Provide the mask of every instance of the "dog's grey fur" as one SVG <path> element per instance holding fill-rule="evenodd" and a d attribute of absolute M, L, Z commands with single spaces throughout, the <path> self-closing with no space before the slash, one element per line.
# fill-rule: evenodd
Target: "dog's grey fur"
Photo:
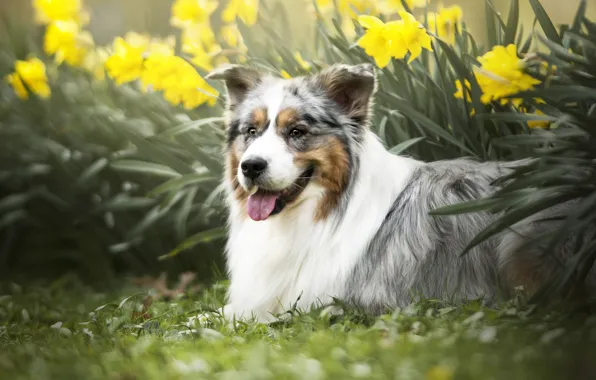
<path fill-rule="evenodd" d="M 491 195 L 491 182 L 505 174 L 508 168 L 498 163 L 481 163 L 464 159 L 429 163 L 417 169 L 406 187 L 399 195 L 385 217 L 385 221 L 368 246 L 368 252 L 354 270 L 345 298 L 356 304 L 378 312 L 389 306 L 402 306 L 408 303 L 416 296 L 443 299 L 454 297 L 468 299 L 483 297 L 491 300 L 498 288 L 497 253 L 497 240 L 492 239 L 480 244 L 463 257 L 459 256 L 467 244 L 485 227 L 493 220 L 494 216 L 484 212 L 438 217 L 429 215 L 429 210 Z M 405 252 L 413 252 L 415 256 L 401 254 Z"/>

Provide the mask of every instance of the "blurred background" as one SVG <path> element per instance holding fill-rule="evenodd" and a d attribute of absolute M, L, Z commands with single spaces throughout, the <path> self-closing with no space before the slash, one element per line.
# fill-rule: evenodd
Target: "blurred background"
<path fill-rule="evenodd" d="M 223 128 L 221 103 L 189 109 L 167 103 L 159 93 L 143 93 L 134 83 L 120 86 L 109 80 L 96 81 L 79 67 L 52 64 L 52 58 L 43 52 L 44 26 L 35 25 L 31 0 L 0 0 L 0 79 L 13 72 L 15 60 L 35 55 L 47 62 L 52 95 L 46 102 L 31 96 L 26 102 L 16 98 L 13 90 L 4 83 L 0 87 L 0 279 L 51 277 L 73 271 L 92 283 L 104 284 L 121 273 L 147 274 L 194 272 L 205 282 L 223 275 L 222 251 L 225 215 L 221 194 Z M 311 70 L 321 63 L 371 61 L 360 48 L 351 49 L 352 41 L 333 40 L 338 48 L 320 45 L 318 51 L 314 47 L 315 33 L 313 11 L 307 0 L 269 0 L 262 3 L 262 19 L 270 22 L 250 26 L 241 33 L 252 61 L 295 75 Z M 470 142 L 452 144 L 433 131 L 425 130 L 411 117 L 395 112 L 395 98 L 408 99 L 406 112 L 422 113 L 435 122 L 431 127 L 454 133 L 446 124 L 447 116 L 442 110 L 454 104 L 429 104 L 428 95 L 409 71 L 406 76 L 384 84 L 391 94 L 379 94 L 377 123 L 386 130 L 382 138 L 389 148 L 410 139 L 425 140 L 407 152 L 423 160 L 458 157 L 465 153 L 459 147 Z M 110 46 L 115 37 L 131 32 L 145 33 L 153 37 L 179 36 L 181 32 L 170 25 L 173 1 L 159 0 L 84 0 L 83 5 L 92 14 L 88 28 L 98 47 Z M 480 46 L 487 40 L 485 0 L 447 0 L 444 5 L 458 4 L 463 10 L 463 20 Z M 462 107 L 461 122 L 477 140 L 476 154 L 484 159 L 511 158 L 510 152 L 496 150 L 487 142 L 491 135 L 482 135 Z M 581 0 L 541 0 L 554 24 L 569 24 L 572 20 Z M 520 22 L 525 25 L 524 39 L 528 37 L 534 17 L 528 1 L 520 0 Z M 436 86 L 446 92 L 437 99 L 448 99 L 455 92 L 453 79 Z M 492 0 L 504 20 L 508 14 L 509 0 Z M 596 18 L 596 1 L 589 0 L 586 18 Z M 220 17 L 213 17 L 213 30 L 220 31 Z M 299 50 L 309 63 L 294 58 Z M 279 33 L 279 37 L 267 35 L 267 28 Z M 491 123 L 490 128 L 497 136 L 502 132 Z M 519 124 L 510 133 L 520 133 Z M 201 75 L 210 69 L 200 66 Z M 228 3 L 219 3 L 218 11 Z"/>
<path fill-rule="evenodd" d="M 92 12 L 93 16 L 90 29 L 99 44 L 107 44 L 116 36 L 124 34 L 129 31 L 146 32 L 155 35 L 168 35 L 174 31 L 169 25 L 170 11 L 173 0 L 88 0 L 84 2 Z M 308 42 L 310 35 L 304 31 L 310 29 L 303 27 L 309 23 L 310 17 L 305 0 L 269 0 L 270 3 L 279 2 L 287 8 L 296 40 L 297 47 Z M 457 4 L 463 8 L 466 22 L 478 41 L 483 41 L 482 37 L 486 30 L 484 23 L 485 0 L 445 0 L 441 2 L 446 6 Z M 541 2 L 555 24 L 570 23 L 581 0 L 542 0 Z M 23 0 L 3 0 L 0 4 L 0 12 L 24 24 L 32 23 L 33 13 L 30 2 Z M 528 0 L 520 0 L 520 18 L 523 23 L 533 22 L 533 14 Z M 507 14 L 509 0 L 493 0 L 494 7 L 503 14 Z M 596 1 L 590 0 L 587 14 L 588 18 L 593 18 L 596 14 Z M 225 4 L 225 0 L 219 2 Z"/>

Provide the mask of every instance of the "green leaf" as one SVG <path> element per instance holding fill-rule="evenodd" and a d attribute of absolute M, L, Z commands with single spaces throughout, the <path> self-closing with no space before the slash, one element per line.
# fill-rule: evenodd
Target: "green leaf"
<path fill-rule="evenodd" d="M 416 122 L 432 134 L 442 138 L 469 154 L 474 155 L 474 152 L 468 149 L 463 143 L 459 141 L 432 120 L 413 108 L 408 102 L 395 100 L 391 105 L 406 116 Z"/>
<path fill-rule="evenodd" d="M 421 141 L 425 139 L 427 137 L 416 137 L 418 138 L 414 138 L 404 141 L 388 150 L 390 151 L 388 152 L 398 155 L 405 151 L 414 145 Z"/>
<path fill-rule="evenodd" d="M 151 206 L 155 205 L 156 200 L 142 197 L 135 197 L 129 196 L 125 194 L 118 194 L 110 199 L 102 203 L 94 212 L 98 213 L 109 212 L 113 212 L 128 211 L 138 209 L 145 209 Z"/>
<path fill-rule="evenodd" d="M 562 42 L 558 33 L 555 27 L 544 8 L 538 0 L 529 0 L 530 4 L 537 19 L 539 23 L 547 38 L 556 43 L 562 46 Z"/>
<path fill-rule="evenodd" d="M 215 182 L 219 181 L 209 173 L 198 173 L 196 174 L 191 174 L 176 178 L 170 180 L 162 184 L 149 192 L 148 195 L 150 197 L 154 197 L 162 194 L 167 192 L 178 191 L 186 186 L 210 181 Z"/>
<path fill-rule="evenodd" d="M 580 2 L 580 6 L 579 6 L 574 18 L 570 31 L 576 32 L 577 33 L 581 32 L 582 22 L 585 17 L 586 10 L 587 8 L 587 4 L 586 0 L 581 0 Z"/>
<path fill-rule="evenodd" d="M 219 124 L 223 124 L 225 118 L 221 117 L 210 117 L 182 124 L 178 126 L 168 129 L 160 134 L 160 136 L 167 137 L 174 136 L 185 133 L 189 131 L 198 129 L 203 126 L 207 125 L 212 126 Z M 216 129 L 214 130 L 221 131 L 220 129 Z"/>
<path fill-rule="evenodd" d="M 167 254 L 163 255 L 158 258 L 160 261 L 172 258 L 176 256 L 181 252 L 190 249 L 199 244 L 206 243 L 225 238 L 226 234 L 226 229 L 223 227 L 217 227 L 212 229 L 205 231 L 200 232 L 190 237 L 185 240 L 177 247 L 171 251 Z"/>
<path fill-rule="evenodd" d="M 491 0 L 485 0 L 485 16 L 487 31 L 487 35 L 489 44 L 489 48 L 492 48 L 493 46 L 498 45 L 497 27 L 496 26 L 494 9 Z"/>
<path fill-rule="evenodd" d="M 159 176 L 170 177 L 179 177 L 182 175 L 171 168 L 167 166 L 159 164 L 136 160 L 119 160 L 111 163 L 110 166 L 116 170 L 141 173 Z"/>
<path fill-rule="evenodd" d="M 488 226 L 476 236 L 472 240 L 466 247 L 462 253 L 462 255 L 466 254 L 477 245 L 501 232 L 518 222 L 539 212 L 569 199 L 569 194 L 563 194 L 557 189 L 548 189 L 533 193 L 532 200 L 528 201 L 526 205 L 519 205 L 492 223 Z"/>
<path fill-rule="evenodd" d="M 505 35 L 503 43 L 505 45 L 511 44 L 515 42 L 519 20 L 519 0 L 510 0 L 510 5 L 508 17 L 505 31 Z"/>
<path fill-rule="evenodd" d="M 161 163 L 168 166 L 179 173 L 186 174 L 194 173 L 193 168 L 181 160 L 159 147 L 159 145 L 148 141 L 144 138 L 133 132 L 123 129 L 122 132 L 134 145 L 136 145 L 139 151 L 146 159 L 150 159 Z"/>
<path fill-rule="evenodd" d="M 107 158 L 103 157 L 97 160 L 82 173 L 77 180 L 77 185 L 84 185 L 86 184 L 106 167 L 107 167 L 109 162 Z"/>

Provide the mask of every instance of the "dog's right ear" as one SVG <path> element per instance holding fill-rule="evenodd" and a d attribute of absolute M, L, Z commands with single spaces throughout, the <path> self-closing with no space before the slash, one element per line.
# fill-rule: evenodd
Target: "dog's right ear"
<path fill-rule="evenodd" d="M 226 64 L 215 69 L 206 76 L 207 79 L 213 79 L 226 81 L 225 82 L 227 93 L 227 104 L 229 108 L 232 108 L 243 101 L 248 91 L 257 86 L 261 81 L 261 74 L 255 70 L 241 65 L 233 64 Z"/>

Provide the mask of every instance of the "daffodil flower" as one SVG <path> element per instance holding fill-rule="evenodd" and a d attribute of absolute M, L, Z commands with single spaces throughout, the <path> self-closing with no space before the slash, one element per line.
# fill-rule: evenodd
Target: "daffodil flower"
<path fill-rule="evenodd" d="M 79 24 L 74 21 L 57 21 L 50 24 L 47 28 L 44 38 L 44 51 L 49 55 L 54 55 L 57 63 L 60 64 L 64 62 L 72 66 L 78 67 L 82 65 L 88 51 L 93 48 L 94 44 L 93 39 L 90 33 L 86 31 L 82 31 Z"/>
<path fill-rule="evenodd" d="M 120 85 L 126 83 L 139 79 L 143 71 L 145 46 L 133 46 L 122 38 L 119 37 L 115 39 L 113 46 L 114 52 L 106 61 L 105 66 L 110 76 L 115 79 L 116 83 Z"/>
<path fill-rule="evenodd" d="M 35 11 L 35 18 L 37 23 L 44 24 L 49 24 L 58 21 L 74 21 L 81 25 L 88 23 L 89 19 L 89 14 L 82 9 L 81 0 L 33 0 L 33 7 Z"/>
<path fill-rule="evenodd" d="M 460 6 L 455 5 L 450 7 L 441 8 L 438 13 L 428 13 L 428 25 L 430 33 L 435 33 L 440 38 L 451 44 L 455 43 L 456 29 L 461 31 L 462 25 L 462 20 L 463 12 Z"/>
<path fill-rule="evenodd" d="M 363 48 L 366 54 L 374 58 L 376 65 L 382 68 L 387 66 L 390 60 L 392 55 L 390 50 L 391 46 L 391 35 L 388 31 L 389 26 L 376 17 L 367 15 L 362 15 L 358 17 L 358 21 L 362 27 L 366 30 L 365 34 L 358 40 L 357 44 L 362 48 Z"/>
<path fill-rule="evenodd" d="M 408 62 L 411 62 L 421 54 L 423 48 L 427 50 L 432 51 L 431 39 L 421 23 L 417 21 L 413 15 L 405 11 L 400 11 L 399 14 L 402 19 L 403 23 L 401 26 L 400 31 L 405 46 L 410 52 L 410 57 Z"/>
<path fill-rule="evenodd" d="M 18 98 L 25 100 L 29 98 L 28 90 L 40 97 L 45 98 L 49 97 L 51 92 L 48 82 L 45 65 L 39 58 L 30 58 L 26 61 L 18 60 L 15 64 L 15 72 L 8 75 L 5 79 L 13 88 Z"/>
<path fill-rule="evenodd" d="M 243 21 L 243 23 L 250 26 L 256 24 L 258 14 L 259 4 L 259 0 L 228 0 L 228 4 L 222 13 L 222 20 L 227 23 L 232 23 L 238 18 Z"/>
<path fill-rule="evenodd" d="M 219 2 L 212 0 L 176 0 L 172 6 L 172 16 L 170 22 L 173 26 L 180 28 L 185 28 L 194 24 L 200 24 L 208 22 L 211 15 L 217 8 Z"/>

